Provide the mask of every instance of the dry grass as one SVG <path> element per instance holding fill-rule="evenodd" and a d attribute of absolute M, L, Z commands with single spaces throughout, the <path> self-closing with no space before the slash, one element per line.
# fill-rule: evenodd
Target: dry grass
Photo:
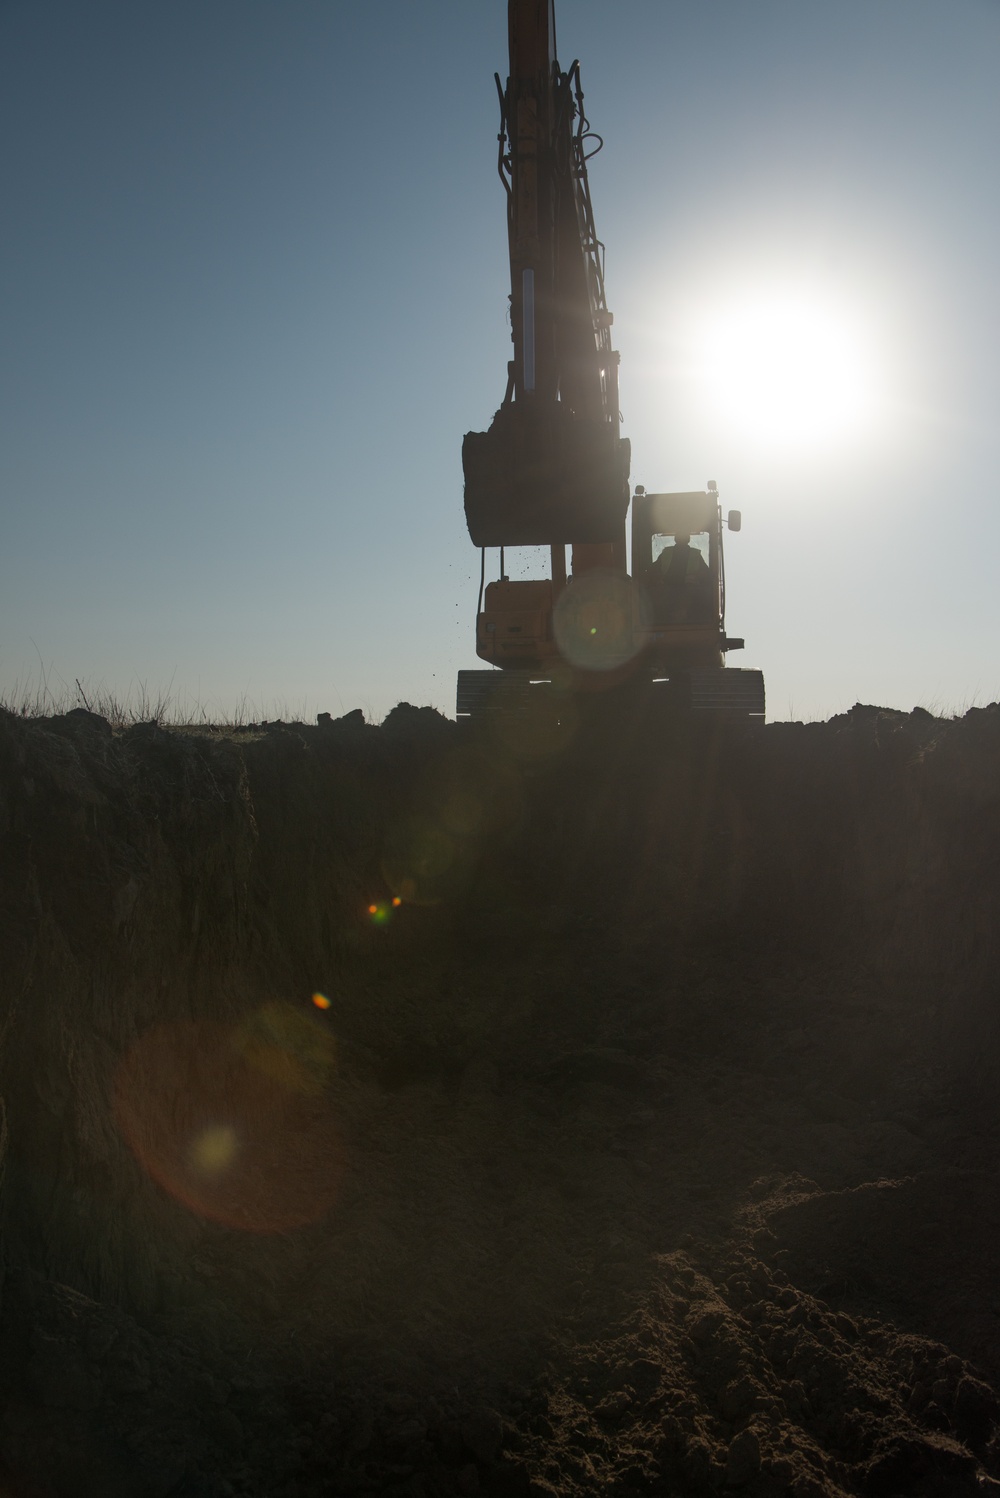
<path fill-rule="evenodd" d="M 51 718 L 81 707 L 102 717 L 118 732 L 139 723 L 186 730 L 227 731 L 250 728 L 272 722 L 308 722 L 315 719 L 304 702 L 299 710 L 292 710 L 287 702 L 266 704 L 253 701 L 243 692 L 232 707 L 175 694 L 170 683 L 166 691 L 151 692 L 145 681 L 134 681 L 123 695 L 102 682 L 95 684 L 77 678 L 71 687 L 62 681 L 54 689 L 48 673 L 43 671 L 40 678 L 15 679 L 9 691 L 0 691 L 0 708 L 23 719 Z"/>

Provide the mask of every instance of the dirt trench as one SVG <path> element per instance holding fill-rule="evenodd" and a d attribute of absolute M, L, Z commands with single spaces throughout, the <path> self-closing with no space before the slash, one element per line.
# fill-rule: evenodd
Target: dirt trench
<path fill-rule="evenodd" d="M 950 721 L 859 706 L 831 722 L 717 734 L 622 711 L 589 712 L 572 732 L 524 719 L 477 732 L 403 703 L 377 728 L 360 716 L 223 733 L 140 725 L 121 733 L 85 711 L 36 722 L 0 716 L 0 1091 L 3 1107 L 0 1478 L 10 1496 L 143 1495 L 513 1494 L 971 1495 L 1000 1485 L 1000 1305 L 995 1278 L 1000 1212 L 996 899 L 1000 882 L 1000 707 Z"/>

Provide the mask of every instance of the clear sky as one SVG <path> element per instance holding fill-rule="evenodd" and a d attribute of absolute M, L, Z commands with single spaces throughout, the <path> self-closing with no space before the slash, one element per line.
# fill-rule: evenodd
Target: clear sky
<path fill-rule="evenodd" d="M 362 709 L 377 719 L 400 699 L 453 711 L 455 671 L 477 664 L 472 641 L 479 568 L 462 513 L 461 436 L 487 426 L 502 395 L 508 351 L 504 202 L 496 171 L 495 70 L 507 74 L 504 0 L 0 0 L 0 196 L 2 203 L 0 694 L 40 681 L 172 694 L 221 716 L 246 703 L 265 716 Z M 1000 195 L 1000 3 L 983 0 L 556 0 L 561 63 L 580 57 L 589 118 L 607 143 L 589 172 L 622 366 L 623 431 L 633 442 L 633 480 L 653 490 L 702 488 L 711 477 L 745 524 L 728 542 L 729 630 L 748 641 L 737 663 L 765 670 L 770 718 L 823 718 L 858 701 L 950 711 L 1000 698 L 1000 439 Z M 781 379 L 712 381 L 711 350 L 768 311 L 801 308 L 844 365 L 841 381 L 864 395 L 844 420 L 795 423 Z"/>

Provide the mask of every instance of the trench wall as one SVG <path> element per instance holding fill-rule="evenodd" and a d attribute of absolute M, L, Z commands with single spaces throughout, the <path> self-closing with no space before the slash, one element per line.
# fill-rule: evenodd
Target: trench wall
<path fill-rule="evenodd" d="M 242 1027 L 246 1046 L 282 1046 L 311 1101 L 293 1125 L 315 1136 L 324 1067 L 387 1088 L 416 1072 L 454 1087 L 503 1038 L 529 1061 L 555 1029 L 610 1032 L 600 975 L 630 973 L 636 1004 L 644 1002 L 644 976 L 683 962 L 720 963 L 751 1006 L 806 968 L 837 974 L 836 993 L 849 1005 L 858 974 L 882 1019 L 865 1037 L 883 1036 L 886 1067 L 905 1050 L 965 1091 L 986 1090 L 997 1058 L 997 900 L 1000 889 L 1000 709 L 974 710 L 956 722 L 860 707 L 826 724 L 773 724 L 753 734 L 715 736 L 647 722 L 594 719 L 564 743 L 530 729 L 482 735 L 404 703 L 378 728 L 353 715 L 327 726 L 275 725 L 243 734 L 188 733 L 142 724 L 119 734 L 85 711 L 38 722 L 0 715 L 0 1074 L 4 1153 L 3 1260 L 145 1315 L 184 1299 L 188 1268 L 207 1223 L 159 1179 L 129 1131 L 141 1105 L 122 1103 L 124 1080 L 141 1089 L 148 1036 L 183 1035 L 172 1051 L 172 1106 L 183 1114 L 186 1068 L 196 1072 L 219 1035 Z M 336 1051 L 310 1051 L 309 1026 L 332 1024 Z M 260 1014 L 282 1031 L 260 1040 Z"/>

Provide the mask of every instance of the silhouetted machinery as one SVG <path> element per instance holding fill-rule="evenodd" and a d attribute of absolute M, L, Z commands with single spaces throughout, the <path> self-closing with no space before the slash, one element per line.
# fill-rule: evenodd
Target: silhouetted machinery
<path fill-rule="evenodd" d="M 510 74 L 505 90 L 495 77 L 502 111 L 498 168 L 507 199 L 513 353 L 503 401 L 488 431 L 464 438 L 465 510 L 470 537 L 483 554 L 476 632 L 477 653 L 492 669 L 459 672 L 456 713 L 471 717 L 535 697 L 629 682 L 667 695 L 684 710 L 763 718 L 764 686 L 761 672 L 725 667 L 726 652 L 744 645 L 726 634 L 722 515 L 714 482 L 703 492 L 661 495 L 637 487 L 631 501 L 631 575 L 626 544 L 631 447 L 620 435 L 617 353 L 611 347 L 612 318 L 605 297 L 603 246 L 596 236 L 586 162 L 602 144 L 586 121 L 578 62 L 563 73 L 556 58 L 554 0 L 508 0 Z M 511 580 L 505 573 L 506 552 L 517 547 L 549 548 L 549 576 Z M 486 551 L 499 548 L 499 579 L 486 583 Z M 739 511 L 729 511 L 728 529 L 739 530 Z"/>

